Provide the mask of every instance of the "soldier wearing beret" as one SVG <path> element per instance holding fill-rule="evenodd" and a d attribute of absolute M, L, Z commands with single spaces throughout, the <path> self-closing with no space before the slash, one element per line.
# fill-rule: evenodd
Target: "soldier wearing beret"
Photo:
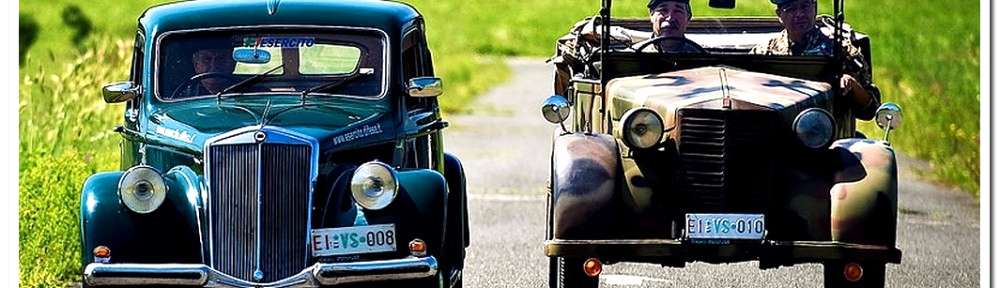
<path fill-rule="evenodd" d="M 750 54 L 773 55 L 833 55 L 835 25 L 827 25 L 829 29 L 822 29 L 817 23 L 817 5 L 816 0 L 770 0 L 777 5 L 775 12 L 785 29 L 776 37 L 751 49 Z M 880 91 L 872 82 L 870 73 L 863 55 L 858 48 L 845 39 L 842 44 L 848 64 L 846 72 L 840 80 L 841 87 L 849 99 L 850 107 L 854 117 L 865 120 L 872 119 L 877 108 L 880 104 Z M 826 17 L 824 22 L 828 24 L 833 22 L 831 18 Z"/>
<path fill-rule="evenodd" d="M 683 38 L 692 16 L 692 11 L 688 0 L 650 0 L 647 6 L 649 10 L 653 33 L 653 37 L 672 37 Z M 702 49 L 692 42 L 679 39 L 666 39 L 658 42 L 656 47 L 660 52 L 675 53 L 701 53 Z"/>

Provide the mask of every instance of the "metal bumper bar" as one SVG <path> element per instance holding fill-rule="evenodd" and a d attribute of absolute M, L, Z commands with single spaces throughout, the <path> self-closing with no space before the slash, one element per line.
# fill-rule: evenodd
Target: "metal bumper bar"
<path fill-rule="evenodd" d="M 744 242 L 728 244 L 710 244 L 692 243 L 680 240 L 658 239 L 596 240 L 568 240 L 556 239 L 545 241 L 545 254 L 550 257 L 589 257 L 625 259 L 634 257 L 671 258 L 680 260 L 693 261 L 703 258 L 723 259 L 727 258 L 786 261 L 805 263 L 832 260 L 876 261 L 890 263 L 901 263 L 901 251 L 894 247 L 856 244 L 832 241 L 774 241 L 768 240 L 752 243 Z"/>
<path fill-rule="evenodd" d="M 438 261 L 432 257 L 409 257 L 401 259 L 340 263 L 317 263 L 290 277 L 270 283 L 255 283 L 232 277 L 203 264 L 107 264 L 93 263 L 86 266 L 84 273 L 84 280 L 90 286 L 126 286 L 171 285 L 217 287 L 307 287 L 332 286 L 343 284 L 378 281 L 420 279 L 434 276 L 438 270 Z"/>

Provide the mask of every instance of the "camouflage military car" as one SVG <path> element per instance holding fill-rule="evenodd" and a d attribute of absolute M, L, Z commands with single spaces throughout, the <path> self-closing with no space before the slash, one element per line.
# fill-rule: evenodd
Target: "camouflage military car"
<path fill-rule="evenodd" d="M 768 56 L 747 54 L 754 46 L 776 36 L 783 28 L 775 17 L 735 17 L 693 18 L 685 36 L 703 48 L 703 53 L 673 54 L 649 51 L 649 19 L 617 19 L 610 16 L 611 1 L 605 0 L 600 15 L 581 21 L 557 43 L 555 88 L 558 94 L 547 99 L 542 108 L 544 119 L 562 126 L 554 132 L 545 252 L 550 258 L 550 286 L 555 287 L 597 287 L 602 265 L 619 262 L 646 262 L 681 268 L 693 261 L 716 263 L 758 261 L 761 269 L 807 263 L 823 263 L 826 287 L 884 287 L 886 263 L 900 263 L 902 253 L 896 246 L 897 172 L 894 150 L 887 141 L 889 130 L 900 126 L 901 112 L 897 104 L 883 103 L 873 116 L 885 133 L 872 140 L 855 131 L 855 122 L 837 81 L 845 71 L 840 52 L 832 56 Z M 869 37 L 848 27 L 840 19 L 838 40 L 848 41 L 871 59 Z M 835 7 L 835 15 L 842 16 L 843 10 Z"/>
<path fill-rule="evenodd" d="M 105 101 L 124 104 L 120 170 L 93 174 L 83 185 L 81 199 L 81 261 L 84 286 L 339 287 L 461 287 L 466 247 L 469 243 L 464 174 L 460 159 L 444 152 L 442 132 L 447 125 L 440 116 L 437 97 L 443 92 L 441 79 L 435 77 L 422 16 L 410 5 L 388 1 L 241 0 L 237 1 L 187 1 L 151 7 L 138 18 L 130 80 L 104 86 Z"/>

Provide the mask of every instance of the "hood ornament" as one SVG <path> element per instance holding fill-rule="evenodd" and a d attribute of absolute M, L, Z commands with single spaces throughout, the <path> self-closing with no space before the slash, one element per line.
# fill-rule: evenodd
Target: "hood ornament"
<path fill-rule="evenodd" d="M 277 13 L 278 5 L 280 4 L 280 0 L 267 0 L 267 5 L 268 15 L 273 15 Z"/>
<path fill-rule="evenodd" d="M 721 87 L 721 91 L 723 95 L 722 102 L 722 107 L 727 110 L 731 110 L 732 106 L 732 101 L 726 73 L 725 68 L 720 68 L 719 73 Z"/>

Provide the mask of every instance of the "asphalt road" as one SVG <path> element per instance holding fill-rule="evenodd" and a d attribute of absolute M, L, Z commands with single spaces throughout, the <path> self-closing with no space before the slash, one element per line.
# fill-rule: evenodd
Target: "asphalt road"
<path fill-rule="evenodd" d="M 447 119 L 451 124 L 446 133 L 446 149 L 460 157 L 464 162 L 468 179 L 472 241 L 464 274 L 466 287 L 547 287 L 548 262 L 542 251 L 544 232 L 544 190 L 547 174 L 551 132 L 556 127 L 542 120 L 539 110 L 540 103 L 551 93 L 551 67 L 539 59 L 516 59 L 509 62 L 513 70 L 511 81 L 492 90 L 473 104 L 476 112 Z M 979 287 L 979 211 L 977 202 L 967 194 L 920 181 L 914 175 L 928 165 L 902 157 L 901 165 L 897 246 L 903 250 L 902 264 L 887 266 L 887 287 Z M 822 287 L 822 267 L 817 264 L 759 270 L 756 262 L 722 265 L 693 263 L 684 268 L 664 268 L 650 264 L 618 264 L 606 266 L 601 278 L 601 287 Z"/>

